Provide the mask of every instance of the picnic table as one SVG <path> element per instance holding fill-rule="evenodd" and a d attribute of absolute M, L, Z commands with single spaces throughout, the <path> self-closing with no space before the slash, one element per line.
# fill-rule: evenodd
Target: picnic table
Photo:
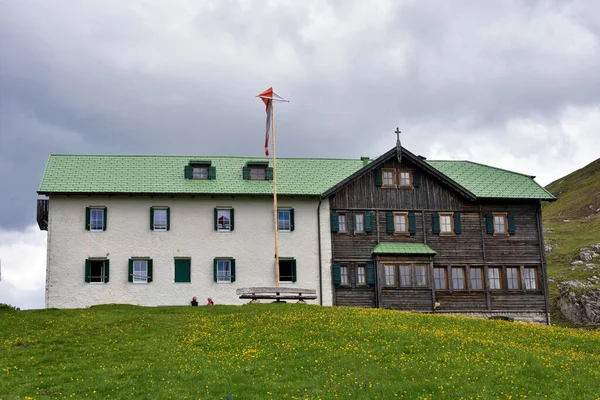
<path fill-rule="evenodd" d="M 285 300 L 298 300 L 297 303 L 305 303 L 305 300 L 317 300 L 316 289 L 307 289 L 291 287 L 251 287 L 247 288 L 242 288 L 235 290 L 240 299 L 250 299 L 252 303 L 260 303 L 260 300 L 275 300 L 275 302 L 285 302 Z"/>

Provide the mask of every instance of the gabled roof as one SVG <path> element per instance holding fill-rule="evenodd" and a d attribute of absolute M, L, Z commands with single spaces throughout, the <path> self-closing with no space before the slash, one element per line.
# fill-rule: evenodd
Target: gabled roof
<path fill-rule="evenodd" d="M 382 242 L 377 245 L 371 252 L 373 254 L 398 254 L 421 255 L 433 255 L 438 254 L 426 244 L 422 243 L 398 243 Z"/>
<path fill-rule="evenodd" d="M 557 199 L 551 193 L 534 181 L 533 177 L 519 173 L 468 161 L 447 161 L 425 160 L 402 147 L 402 157 L 409 160 L 418 167 L 434 176 L 453 189 L 470 200 L 495 198 L 502 199 L 529 199 L 553 201 Z M 377 168 L 396 155 L 396 148 L 393 148 L 339 183 L 324 193 L 321 197 L 326 198 L 336 193 L 352 181 Z"/>
<path fill-rule="evenodd" d="M 534 181 L 533 177 L 519 173 L 506 170 L 469 161 L 449 161 L 427 160 L 427 163 L 462 186 L 466 188 L 472 193 L 479 198 L 533 199 L 547 200 L 552 201 L 557 200 L 553 195 Z"/>
<path fill-rule="evenodd" d="M 242 169 L 249 162 L 263 162 L 266 158 L 195 156 L 129 156 L 107 155 L 55 155 L 50 155 L 38 193 L 47 195 L 54 193 L 76 193 L 115 194 L 119 193 L 152 194 L 234 194 L 267 195 L 273 193 L 273 181 L 243 180 Z M 277 158 L 277 190 L 279 195 L 319 195 L 363 166 L 363 161 L 359 159 L 284 158 Z M 184 178 L 184 167 L 192 160 L 210 160 L 212 166 L 216 168 L 216 180 L 192 180 Z"/>

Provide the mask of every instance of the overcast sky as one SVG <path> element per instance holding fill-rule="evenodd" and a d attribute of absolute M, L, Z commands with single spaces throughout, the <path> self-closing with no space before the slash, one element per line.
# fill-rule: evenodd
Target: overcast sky
<path fill-rule="evenodd" d="M 2 263 L 0 301 L 35 309 L 44 306 L 45 234 L 35 227 L 35 196 L 49 153 L 232 155 L 263 155 L 264 106 L 254 96 L 271 85 L 291 102 L 276 108 L 278 157 L 375 157 L 395 146 L 395 127 L 400 126 L 403 146 L 430 159 L 466 159 L 534 175 L 543 186 L 600 157 L 600 2 L 592 1 L 368 1 L 333 0 L 207 1 L 195 0 L 141 1 L 0 0 L 0 219 L 0 259 Z"/>

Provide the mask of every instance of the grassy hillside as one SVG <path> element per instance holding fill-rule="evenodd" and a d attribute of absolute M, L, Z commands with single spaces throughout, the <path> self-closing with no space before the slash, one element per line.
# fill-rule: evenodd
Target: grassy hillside
<path fill-rule="evenodd" d="M 557 202 L 543 204 L 543 225 L 546 230 L 545 237 L 546 244 L 551 244 L 554 248 L 547 254 L 548 276 L 558 282 L 575 280 L 586 282 L 588 277 L 600 274 L 600 260 L 596 259 L 592 261 L 598 266 L 595 270 L 586 270 L 582 267 L 577 267 L 572 272 L 570 263 L 578 257 L 580 248 L 600 242 L 600 158 L 585 167 L 549 184 L 546 188 L 558 198 Z M 556 323 L 567 323 L 561 317 L 560 313 L 556 311 L 552 313 Z M 558 294 L 555 283 L 550 289 L 553 304 Z"/>
<path fill-rule="evenodd" d="M 0 315 L 0 398 L 174 398 L 258 399 L 375 398 L 563 398 L 593 399 L 597 397 L 600 378 L 600 332 L 446 316 L 403 313 L 388 310 L 336 308 L 291 304 L 264 304 L 240 306 L 142 308 L 133 306 L 101 306 L 88 309 L 5 312 Z"/>

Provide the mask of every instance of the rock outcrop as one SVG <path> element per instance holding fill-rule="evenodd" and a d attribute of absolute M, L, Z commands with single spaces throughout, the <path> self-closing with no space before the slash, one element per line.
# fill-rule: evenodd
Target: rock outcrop
<path fill-rule="evenodd" d="M 585 291 L 587 285 L 580 282 L 564 282 L 558 285 L 560 296 L 557 301 L 557 306 L 564 316 L 576 326 L 600 325 L 600 289 L 596 289 Z"/>

